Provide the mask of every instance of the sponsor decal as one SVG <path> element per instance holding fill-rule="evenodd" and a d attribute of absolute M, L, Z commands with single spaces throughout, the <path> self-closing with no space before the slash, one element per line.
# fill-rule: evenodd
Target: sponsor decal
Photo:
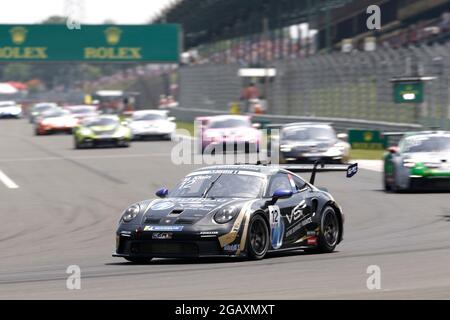
<path fill-rule="evenodd" d="M 220 232 L 216 231 L 203 231 L 199 233 L 202 235 L 216 235 Z"/>
<path fill-rule="evenodd" d="M 162 232 L 166 231 L 171 232 L 169 231 L 176 232 L 182 231 L 184 226 L 145 226 L 144 229 L 144 231 L 160 231 Z"/>
<path fill-rule="evenodd" d="M 283 240 L 284 228 L 284 224 L 283 220 L 281 216 L 280 208 L 277 206 L 269 206 L 270 224 L 271 240 L 272 248 L 274 249 L 278 249 L 282 246 Z"/>
<path fill-rule="evenodd" d="M 152 234 L 152 239 L 159 239 L 161 240 L 172 239 L 172 233 L 160 232 L 156 232 Z"/>
<path fill-rule="evenodd" d="M 296 232 L 301 228 L 313 222 L 311 217 L 304 220 L 303 220 L 294 227 L 289 230 L 286 234 L 286 237 L 288 237 L 295 233 Z"/>
<path fill-rule="evenodd" d="M 317 239 L 316 237 L 312 237 L 307 239 L 307 244 L 310 245 L 315 245 L 313 246 L 317 245 Z"/>
<path fill-rule="evenodd" d="M 21 47 L 27 40 L 28 30 L 22 26 L 18 26 L 10 29 L 11 40 L 16 47 L 14 46 L 0 47 L 0 58 L 5 59 L 37 59 L 35 60 L 47 59 L 47 47 Z"/>
<path fill-rule="evenodd" d="M 238 244 L 231 244 L 224 246 L 224 251 L 228 251 L 233 252 L 240 250 L 240 245 Z"/>
<path fill-rule="evenodd" d="M 15 27 L 10 30 L 11 38 L 12 42 L 17 45 L 21 45 L 26 41 L 27 35 L 28 32 L 26 28 L 19 26 L 17 27 Z"/>
<path fill-rule="evenodd" d="M 159 202 L 151 207 L 152 210 L 164 210 L 169 209 L 175 206 L 176 205 L 172 202 Z"/>
<path fill-rule="evenodd" d="M 307 201 L 303 200 L 292 210 L 290 214 L 286 215 L 287 221 L 288 219 L 289 224 L 291 224 L 297 221 L 301 218 L 302 218 L 304 214 L 303 210 L 307 207 L 306 202 Z"/>
<path fill-rule="evenodd" d="M 105 30 L 105 32 L 106 40 L 109 45 L 117 45 L 120 41 L 122 32 L 123 31 L 116 27 L 110 27 Z"/>

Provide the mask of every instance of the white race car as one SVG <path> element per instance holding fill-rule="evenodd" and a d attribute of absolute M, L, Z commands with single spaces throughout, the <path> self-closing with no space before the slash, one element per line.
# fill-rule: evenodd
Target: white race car
<path fill-rule="evenodd" d="M 176 129 L 175 118 L 171 117 L 168 117 L 168 111 L 152 110 L 141 110 L 139 111 L 135 111 L 132 116 L 128 121 L 129 123 L 129 127 L 131 130 L 133 135 L 133 139 L 138 140 L 145 138 L 152 137 L 157 137 L 170 140 L 174 138 Z"/>
<path fill-rule="evenodd" d="M 0 118 L 20 118 L 22 115 L 22 106 L 13 101 L 0 101 Z"/>

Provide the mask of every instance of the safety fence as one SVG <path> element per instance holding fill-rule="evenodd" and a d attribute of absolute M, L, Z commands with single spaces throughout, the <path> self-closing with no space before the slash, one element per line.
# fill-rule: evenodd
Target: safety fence
<path fill-rule="evenodd" d="M 277 71 L 276 77 L 270 80 L 261 79 L 258 84 L 268 102 L 267 115 L 294 117 L 364 120 L 368 128 L 372 128 L 371 123 L 414 124 L 450 128 L 450 43 L 427 46 L 415 46 L 397 49 L 379 49 L 373 52 L 362 52 L 321 54 L 298 60 L 277 61 L 273 66 Z M 180 106 L 184 109 L 201 109 L 225 112 L 229 111 L 229 104 L 234 101 L 238 101 L 244 82 L 238 76 L 239 64 L 229 65 L 206 65 L 184 66 L 179 69 Z M 407 103 L 403 104 L 394 104 L 392 78 L 416 73 L 434 79 L 425 83 L 425 101 L 420 104 Z"/>

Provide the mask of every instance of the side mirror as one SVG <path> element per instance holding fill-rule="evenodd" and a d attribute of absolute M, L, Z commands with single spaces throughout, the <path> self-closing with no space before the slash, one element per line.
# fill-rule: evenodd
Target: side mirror
<path fill-rule="evenodd" d="M 348 134 L 344 133 L 339 133 L 341 134 L 337 134 L 337 138 L 341 140 L 347 140 L 348 138 Z"/>
<path fill-rule="evenodd" d="M 160 189 L 155 193 L 156 196 L 160 198 L 164 198 L 168 195 L 169 191 L 168 189 L 164 188 Z"/>
<path fill-rule="evenodd" d="M 176 117 L 168 117 L 168 121 L 175 121 L 176 119 Z"/>
<path fill-rule="evenodd" d="M 287 199 L 293 196 L 293 191 L 291 190 L 283 189 L 279 189 L 275 191 L 272 197 L 272 202 L 274 203 L 280 199 Z"/>
<path fill-rule="evenodd" d="M 397 154 L 399 152 L 399 148 L 396 146 L 391 146 L 393 147 L 390 147 L 386 150 L 391 154 Z"/>

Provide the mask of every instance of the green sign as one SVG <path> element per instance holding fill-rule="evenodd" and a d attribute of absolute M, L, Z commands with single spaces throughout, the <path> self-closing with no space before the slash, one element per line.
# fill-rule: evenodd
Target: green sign
<path fill-rule="evenodd" d="M 382 150 L 386 149 L 388 144 L 387 137 L 383 136 L 380 131 L 376 130 L 367 130 L 349 129 L 349 142 L 353 149 L 365 149 L 378 150 Z"/>
<path fill-rule="evenodd" d="M 395 82 L 394 85 L 394 103 L 422 103 L 424 95 L 423 84 L 422 82 Z"/>
<path fill-rule="evenodd" d="M 128 62 L 157 62 L 178 63 L 180 54 L 180 29 L 178 25 L 172 24 L 162 25 L 82 25 L 80 30 L 75 29 L 71 30 L 64 25 L 0 25 L 0 61 L 75 61 Z"/>

